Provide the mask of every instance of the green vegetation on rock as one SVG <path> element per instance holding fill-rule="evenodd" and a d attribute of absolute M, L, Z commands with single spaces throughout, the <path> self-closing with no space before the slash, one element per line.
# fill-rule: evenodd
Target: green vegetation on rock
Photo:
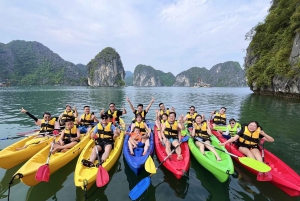
<path fill-rule="evenodd" d="M 175 77 L 171 72 L 165 73 L 163 71 L 157 70 L 157 74 L 159 77 L 161 81 L 162 86 L 171 86 L 173 85 L 175 81 Z"/>
<path fill-rule="evenodd" d="M 246 75 L 248 79 L 248 85 L 250 86 L 255 82 L 257 87 L 271 86 L 273 77 L 277 75 L 292 78 L 299 75 L 300 65 L 292 68 L 289 59 L 291 52 L 294 38 L 297 32 L 300 33 L 300 5 L 298 0 L 273 0 L 269 13 L 264 22 L 259 24 L 251 29 L 246 35 L 246 39 L 252 40 L 248 48 L 248 54 L 245 61 L 246 62 L 245 66 L 247 67 Z M 247 64 L 246 60 L 253 61 Z"/>

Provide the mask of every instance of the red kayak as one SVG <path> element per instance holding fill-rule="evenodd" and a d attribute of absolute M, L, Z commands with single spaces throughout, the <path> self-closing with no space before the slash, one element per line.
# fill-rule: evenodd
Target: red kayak
<path fill-rule="evenodd" d="M 187 141 L 183 143 L 182 142 L 180 146 L 182 152 L 183 160 L 179 161 L 177 159 L 177 155 L 176 153 L 172 154 L 173 155 L 162 164 L 168 169 L 168 170 L 174 174 L 177 179 L 179 179 L 189 170 L 190 164 L 190 154 Z M 167 156 L 166 152 L 165 151 L 165 147 L 160 143 L 158 135 L 157 127 L 155 125 L 154 129 L 155 137 L 155 148 L 156 154 L 159 160 L 159 161 L 163 161 Z"/>
<path fill-rule="evenodd" d="M 270 152 L 268 150 L 264 149 L 264 162 L 272 168 L 270 172 L 272 176 L 270 182 L 282 190 L 286 193 L 291 196 L 300 196 L 300 176 L 292 169 L 280 159 Z M 240 157 L 241 157 L 245 156 L 239 151 L 237 146 L 232 143 L 225 144 L 227 151 Z M 212 130 L 212 133 L 218 138 L 220 142 L 224 142 L 227 141 L 218 131 Z M 258 172 L 249 167 L 242 164 L 247 170 L 256 175 L 258 174 Z M 240 161 L 236 158 L 233 158 L 238 162 Z"/>

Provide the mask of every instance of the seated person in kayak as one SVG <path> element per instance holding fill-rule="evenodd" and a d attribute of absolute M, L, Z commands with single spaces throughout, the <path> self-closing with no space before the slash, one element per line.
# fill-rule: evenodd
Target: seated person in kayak
<path fill-rule="evenodd" d="M 150 145 L 149 142 L 149 138 L 146 133 L 142 134 L 141 129 L 139 127 L 135 126 L 133 130 L 133 132 L 131 132 L 130 137 L 128 141 L 128 145 L 130 152 L 131 155 L 135 155 L 134 154 L 133 148 L 134 149 L 138 147 L 144 147 L 144 151 L 143 151 L 142 155 L 145 155 L 147 152 Z"/>
<path fill-rule="evenodd" d="M 22 107 L 21 112 L 26 114 L 34 120 L 36 125 L 40 126 L 40 128 L 39 135 L 38 135 L 33 139 L 27 142 L 26 143 L 23 147 L 17 148 L 15 149 L 17 150 L 21 150 L 26 148 L 30 145 L 33 144 L 37 144 L 42 141 L 47 139 L 49 138 L 45 135 L 49 135 L 53 134 L 54 130 L 59 128 L 59 123 L 57 122 L 58 118 L 56 117 L 51 117 L 51 114 L 48 112 L 44 112 L 43 117 L 43 119 L 39 119 L 35 117 L 35 116 L 28 112 L 23 108 Z"/>
<path fill-rule="evenodd" d="M 63 127 L 64 129 L 66 120 L 70 120 L 70 119 L 74 121 L 74 119 L 78 117 L 78 115 L 76 107 L 75 106 L 73 111 L 71 105 L 67 104 L 64 112 L 60 114 L 62 115 L 59 116 L 59 121 L 62 129 Z"/>
<path fill-rule="evenodd" d="M 237 121 L 233 118 L 229 120 L 229 124 L 226 127 L 226 131 L 222 134 L 224 138 L 229 139 L 232 137 L 233 137 L 241 130 L 241 126 L 240 123 L 236 122 Z"/>
<path fill-rule="evenodd" d="M 91 135 L 91 137 L 95 139 L 99 153 L 103 152 L 100 163 L 103 163 L 108 157 L 114 145 L 114 141 L 120 134 L 120 129 L 116 128 L 112 123 L 113 122 L 108 122 L 108 115 L 104 113 L 101 117 L 101 122 L 98 123 L 93 131 Z M 95 161 L 97 157 L 97 153 L 94 147 L 90 156 L 89 160 L 83 159 L 82 161 L 83 165 L 90 167 L 94 167 L 94 161 Z"/>
<path fill-rule="evenodd" d="M 198 114 L 197 115 L 197 111 L 195 111 L 195 107 L 194 106 L 190 106 L 190 108 L 189 113 L 188 111 L 185 117 L 184 116 L 184 121 L 187 125 L 188 128 L 192 128 L 193 126 L 194 121 L 195 123 L 195 118 Z M 203 120 L 204 120 L 204 114 L 201 115 Z"/>
<path fill-rule="evenodd" d="M 129 98 L 127 97 L 126 99 L 130 106 L 134 115 L 139 114 L 143 115 L 142 116 L 143 121 L 145 121 L 146 115 L 148 112 L 154 101 L 154 99 L 153 97 L 149 104 L 146 108 L 147 109 L 143 110 L 143 104 L 139 104 L 137 105 L 137 109 L 134 108 Z M 134 119 L 135 120 L 134 118 L 132 122 L 134 123 Z"/>
<path fill-rule="evenodd" d="M 73 120 L 71 119 L 67 119 L 65 122 L 65 128 L 62 132 L 59 140 L 57 144 L 56 142 L 53 147 L 53 151 L 52 152 L 53 154 L 58 151 L 61 150 L 64 152 L 76 145 L 80 140 L 80 133 L 79 129 L 75 126 Z"/>
<path fill-rule="evenodd" d="M 171 146 L 176 147 L 179 143 L 181 140 L 181 130 L 184 129 L 183 120 L 183 115 L 180 117 L 179 122 L 175 119 L 176 117 L 176 113 L 174 112 L 170 112 L 168 120 L 162 125 L 161 133 L 163 141 L 166 147 L 166 154 L 168 155 L 171 151 Z M 180 146 L 178 146 L 175 151 L 177 155 L 177 160 L 183 160 L 182 153 L 181 155 L 181 150 Z"/>
<path fill-rule="evenodd" d="M 90 113 L 90 106 L 84 106 L 84 114 L 82 114 L 78 121 L 80 133 L 89 133 L 89 132 L 92 128 L 97 121 L 98 123 L 98 121 L 94 114 L 92 113 Z"/>
<path fill-rule="evenodd" d="M 160 142 L 163 143 L 161 132 L 161 128 L 162 124 L 163 124 L 167 121 L 168 117 L 169 116 L 165 113 L 161 115 L 161 119 L 159 113 L 159 112 L 160 111 L 156 110 L 156 117 L 155 124 L 157 128 L 157 132 Z"/>
<path fill-rule="evenodd" d="M 212 111 L 211 115 L 211 119 L 213 122 L 213 129 L 216 125 L 225 126 L 226 126 L 226 115 L 225 113 L 227 109 L 225 107 L 221 107 L 220 111 L 219 112 L 213 111 Z"/>
<path fill-rule="evenodd" d="M 172 106 L 171 111 L 169 108 L 165 108 L 165 107 L 164 103 L 160 103 L 159 106 L 160 110 L 159 108 L 159 113 L 161 120 L 162 118 L 162 116 L 164 113 L 168 115 L 171 113 L 169 112 L 175 112 L 175 108 L 173 107 Z"/>
<path fill-rule="evenodd" d="M 236 143 L 239 148 L 239 151 L 248 157 L 253 158 L 257 160 L 262 162 L 262 158 L 261 153 L 260 153 L 258 144 L 260 139 L 263 139 L 269 142 L 274 142 L 274 139 L 263 131 L 262 127 L 259 126 L 258 122 L 254 121 L 251 121 L 248 125 L 244 126 L 242 126 L 242 128 L 237 134 L 237 135 L 231 138 L 225 142 L 224 143 L 220 143 L 220 145 L 224 146 L 228 143 L 232 142 L 237 141 Z"/>
<path fill-rule="evenodd" d="M 202 116 L 198 115 L 197 114 L 195 121 L 195 122 L 193 125 L 192 136 L 194 137 L 195 141 L 194 141 L 196 146 L 200 149 L 200 151 L 204 156 L 205 154 L 205 148 L 206 148 L 212 152 L 213 152 L 215 156 L 217 161 L 221 161 L 221 159 L 220 157 L 214 148 L 208 145 L 204 145 L 207 144 L 211 144 L 211 142 L 210 135 L 212 134 L 210 128 L 209 121 L 202 120 Z"/>
<path fill-rule="evenodd" d="M 100 115 L 101 116 L 105 114 L 106 115 L 112 114 L 111 115 L 113 116 L 113 120 L 112 121 L 115 126 L 117 122 L 119 124 L 120 124 L 119 119 L 120 115 L 121 117 L 122 115 L 127 113 L 126 109 L 123 106 L 122 110 L 117 110 L 114 103 L 110 103 L 109 106 L 109 111 L 108 109 L 105 113 L 104 109 L 101 110 Z"/>

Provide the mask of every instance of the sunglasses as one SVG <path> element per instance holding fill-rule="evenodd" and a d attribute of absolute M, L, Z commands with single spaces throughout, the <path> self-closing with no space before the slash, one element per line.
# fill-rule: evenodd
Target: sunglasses
<path fill-rule="evenodd" d="M 230 124 L 235 124 L 235 122 L 231 122 Z"/>
<path fill-rule="evenodd" d="M 101 118 L 103 121 L 105 118 L 105 120 L 109 119 L 106 117 Z"/>
<path fill-rule="evenodd" d="M 113 106 L 108 106 L 111 108 L 116 106 L 111 105 Z"/>
<path fill-rule="evenodd" d="M 190 109 L 192 111 L 196 111 L 194 109 Z"/>

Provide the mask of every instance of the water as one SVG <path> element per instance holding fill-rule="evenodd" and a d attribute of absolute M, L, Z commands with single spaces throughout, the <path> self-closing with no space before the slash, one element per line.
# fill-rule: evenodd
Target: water
<path fill-rule="evenodd" d="M 102 108 L 107 109 L 110 102 L 114 102 L 119 109 L 125 107 L 128 113 L 124 117 L 126 123 L 132 119 L 133 114 L 126 100 L 127 95 L 135 107 L 139 103 L 143 103 L 146 108 L 153 96 L 155 101 L 148 114 L 146 119 L 154 119 L 154 112 L 160 102 L 164 102 L 167 108 L 175 107 L 177 114 L 186 114 L 190 106 L 194 105 L 199 113 L 203 113 L 208 118 L 212 110 L 218 110 L 222 106 L 227 107 L 227 118 L 235 118 L 244 123 L 256 119 L 263 127 L 265 132 L 275 138 L 275 143 L 266 143 L 265 147 L 283 160 L 299 174 L 300 170 L 300 152 L 299 148 L 300 136 L 297 131 L 300 131 L 299 118 L 300 105 L 298 100 L 287 100 L 270 97 L 254 95 L 248 88 L 203 88 L 149 87 L 102 88 L 92 87 L 13 87 L 9 88 L 0 88 L 0 138 L 14 136 L 18 133 L 38 129 L 27 115 L 19 113 L 22 106 L 40 119 L 44 111 L 48 111 L 54 116 L 58 116 L 64 109 L 66 104 L 76 105 L 79 115 L 83 114 L 83 105 L 90 105 L 93 112 L 98 116 Z M 186 200 L 191 201 L 210 200 L 300 200 L 289 196 L 269 183 L 256 181 L 256 177 L 243 169 L 239 164 L 235 164 L 235 174 L 231 175 L 228 181 L 221 183 L 209 172 L 197 163 L 195 159 L 191 156 L 191 168 L 189 172 L 189 179 L 178 180 L 169 172 L 165 168 L 161 168 L 156 174 L 151 177 L 151 185 L 146 194 L 139 200 Z M 71 200 L 84 201 L 84 194 L 81 189 L 74 186 L 74 170 L 77 158 L 52 175 L 50 183 L 41 183 L 33 187 L 29 187 L 15 180 L 11 189 L 11 196 L 10 200 L 25 201 L 61 200 L 59 201 Z M 129 168 L 121 155 L 119 161 L 109 173 L 111 178 L 109 184 L 103 188 L 97 189 L 95 185 L 88 191 L 89 200 L 129 200 L 128 193 L 141 179 L 148 175 L 144 173 L 137 178 Z M 21 164 L 11 169 L 5 170 L 0 168 L 0 201 L 7 200 L 7 190 L 8 184 L 14 174 L 22 165 Z M 4 140 L 0 141 L 0 150 L 18 140 Z M 159 164 L 154 155 L 155 164 Z"/>

